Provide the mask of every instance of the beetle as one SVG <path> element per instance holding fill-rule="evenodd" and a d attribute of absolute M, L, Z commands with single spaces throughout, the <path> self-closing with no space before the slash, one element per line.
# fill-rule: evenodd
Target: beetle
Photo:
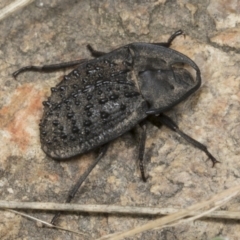
<path fill-rule="evenodd" d="M 146 136 L 146 121 L 150 121 L 156 125 L 164 125 L 176 132 L 187 141 L 204 152 L 211 160 L 213 165 L 218 162 L 207 149 L 207 147 L 187 135 L 179 129 L 176 123 L 163 113 L 187 98 L 201 86 L 201 75 L 198 66 L 191 59 L 179 52 L 169 48 L 173 40 L 183 33 L 180 29 L 170 36 L 167 42 L 159 43 L 131 43 L 107 53 L 94 50 L 90 45 L 86 45 L 94 59 L 85 59 L 57 64 L 40 66 L 30 66 L 24 67 L 13 73 L 14 77 L 25 71 L 50 71 L 68 67 L 78 66 L 67 75 L 56 86 L 51 88 L 51 95 L 48 100 L 43 102 L 44 111 L 40 126 L 40 137 L 42 150 L 50 157 L 56 159 L 66 159 L 99 148 L 99 155 L 83 176 L 79 180 L 69 195 L 66 202 L 70 202 L 85 179 L 105 153 L 107 149 L 107 144 L 139 124 L 142 130 L 140 139 L 139 154 L 139 167 L 143 181 L 147 181 L 144 171 L 143 160 Z M 195 78 L 184 66 L 191 67 L 195 72 Z"/>

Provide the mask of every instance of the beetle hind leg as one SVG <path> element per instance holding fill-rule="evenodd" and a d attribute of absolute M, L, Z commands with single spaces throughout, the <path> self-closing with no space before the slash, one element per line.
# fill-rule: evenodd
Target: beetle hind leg
<path fill-rule="evenodd" d="M 100 148 L 97 158 L 95 160 L 84 173 L 78 180 L 76 184 L 74 186 L 69 193 L 69 194 L 65 202 L 68 203 L 70 203 L 72 199 L 73 199 L 77 192 L 80 187 L 83 183 L 94 168 L 103 157 L 107 151 L 108 145 L 107 143 Z M 51 222 L 54 225 L 56 221 L 59 217 L 61 214 L 61 212 L 57 212 L 52 219 Z"/>
<path fill-rule="evenodd" d="M 145 121 L 141 123 L 140 122 L 141 131 L 142 131 L 141 133 L 139 147 L 138 159 L 139 161 L 139 167 L 141 174 L 142 179 L 145 183 L 147 180 L 147 179 L 145 175 L 144 169 L 144 165 L 143 162 L 145 149 L 146 135 L 146 123 Z"/>
<path fill-rule="evenodd" d="M 32 65 L 23 67 L 19 69 L 12 74 L 15 79 L 20 73 L 27 71 L 32 71 L 47 72 L 54 71 L 65 68 L 72 67 L 76 66 L 87 61 L 87 59 L 82 59 L 78 60 L 72 61 L 60 63 L 47 65 L 37 66 Z"/>
<path fill-rule="evenodd" d="M 220 163 L 219 162 L 208 150 L 207 147 L 189 136 L 180 130 L 176 123 L 173 120 L 167 116 L 163 114 L 158 115 L 160 116 L 151 116 L 152 121 L 153 119 L 154 124 L 159 123 L 163 124 L 164 125 L 173 131 L 177 132 L 178 134 L 188 142 L 192 144 L 195 147 L 199 149 L 205 153 L 212 162 L 212 168 L 216 163 Z"/>
<path fill-rule="evenodd" d="M 87 48 L 90 52 L 93 57 L 100 57 L 106 54 L 105 52 L 98 51 L 93 48 L 89 43 L 86 47 L 87 47 Z"/>

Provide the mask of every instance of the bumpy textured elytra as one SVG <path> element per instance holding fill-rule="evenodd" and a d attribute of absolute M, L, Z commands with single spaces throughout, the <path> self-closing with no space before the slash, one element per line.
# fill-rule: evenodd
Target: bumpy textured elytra
<path fill-rule="evenodd" d="M 68 158 L 83 153 L 100 146 L 123 134 L 140 122 L 150 114 L 164 111 L 174 106 L 192 93 L 199 87 L 201 82 L 199 69 L 193 61 L 181 53 L 165 47 L 153 44 L 139 43 L 132 43 L 95 59 L 87 61 L 81 64 L 74 70 L 64 77 L 63 81 L 51 89 L 52 93 L 48 100 L 44 102 L 44 112 L 40 127 L 42 149 L 45 153 L 54 158 L 59 159 Z M 197 75 L 195 80 L 186 69 L 174 67 L 180 63 L 184 63 L 196 69 Z"/>

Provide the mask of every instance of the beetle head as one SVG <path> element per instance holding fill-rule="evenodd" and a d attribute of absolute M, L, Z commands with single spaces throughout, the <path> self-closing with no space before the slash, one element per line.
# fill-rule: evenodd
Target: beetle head
<path fill-rule="evenodd" d="M 179 68 L 172 66 L 170 68 L 162 70 L 156 70 L 156 69 L 139 72 L 139 80 L 141 93 L 145 99 L 148 103 L 150 107 L 146 114 L 157 114 L 161 112 L 165 111 L 171 108 L 186 98 L 194 92 L 200 87 L 201 82 L 200 71 L 196 68 L 197 74 L 196 79 L 193 78 L 189 71 L 184 68 Z"/>

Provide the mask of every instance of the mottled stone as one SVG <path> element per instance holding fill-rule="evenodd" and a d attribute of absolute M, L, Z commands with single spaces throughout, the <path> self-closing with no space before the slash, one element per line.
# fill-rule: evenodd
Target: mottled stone
<path fill-rule="evenodd" d="M 214 1 L 216 0 L 211 0 L 209 5 L 208 6 L 207 10 L 212 18 L 214 19 L 216 25 L 216 29 L 218 30 L 232 28 L 236 27 L 240 22 L 240 2 L 237 0 L 222 0 Z"/>
<path fill-rule="evenodd" d="M 11 74 L 22 66 L 54 63 L 91 57 L 85 46 L 90 43 L 95 49 L 106 52 L 131 42 L 165 42 L 173 31 L 182 29 L 186 35 L 178 37 L 174 42 L 172 47 L 193 59 L 201 70 L 203 85 L 194 95 L 167 113 L 173 118 L 186 133 L 208 146 L 209 151 L 221 162 L 212 168 L 205 154 L 191 146 L 174 133 L 163 126 L 160 130 L 148 123 L 145 159 L 146 172 L 149 177 L 146 183 L 142 183 L 136 161 L 138 154 L 138 135 L 128 133 L 111 143 L 106 155 L 90 175 L 75 198 L 73 203 L 98 204 L 184 208 L 206 199 L 226 188 L 240 184 L 240 97 L 239 12 L 239 1 L 197 1 L 157 1 L 114 1 L 110 0 L 98 1 L 65 1 L 57 0 L 51 1 L 43 0 L 32 3 L 0 22 L 1 27 L 0 50 L 0 147 L 1 151 L 0 166 L 0 194 L 2 200 L 52 202 L 64 202 L 69 189 L 95 158 L 95 153 L 89 153 L 68 161 L 54 161 L 45 155 L 40 147 L 39 124 L 43 110 L 42 101 L 47 101 L 52 90 L 70 70 L 48 73 L 28 72 L 21 74 L 15 81 Z M 132 239 L 212 239 L 220 234 L 227 239 L 239 239 L 240 227 L 237 221 L 202 219 L 161 230 L 149 231 L 133 237 Z M 81 239 L 96 239 L 106 234 L 129 229 L 150 221 L 147 217 L 134 217 L 130 216 L 81 214 L 67 213 L 61 216 L 60 225 L 84 232 L 90 236 L 81 236 Z M 37 227 L 34 222 L 14 214 L 0 211 L 0 239 L 79 239 L 79 236 L 72 233 Z M 30 211 L 31 215 L 47 221 L 51 220 L 53 213 L 42 211 Z M 225 206 L 225 210 L 239 211 L 239 197 L 235 199 Z M 84 114 L 85 120 L 95 117 L 88 106 Z M 74 123 L 72 117 L 69 121 L 70 130 L 79 132 Z M 58 131 L 65 131 L 55 122 L 50 125 Z M 103 119 L 108 119 L 104 107 L 100 113 Z M 67 86 L 67 89 L 74 89 L 78 95 L 78 86 Z M 105 98 L 104 93 L 98 91 L 98 99 Z M 108 95 L 108 104 L 114 104 L 114 100 L 110 100 Z M 123 105 L 119 108 L 124 112 L 127 108 Z M 67 108 L 67 102 L 58 108 Z M 82 106 L 80 102 L 74 102 L 78 106 Z M 52 93 L 60 95 L 59 91 Z"/>
<path fill-rule="evenodd" d="M 226 30 L 225 30 L 218 33 L 210 39 L 212 42 L 216 43 L 221 46 L 227 46 L 235 48 L 240 48 L 240 28 L 231 28 Z"/>

